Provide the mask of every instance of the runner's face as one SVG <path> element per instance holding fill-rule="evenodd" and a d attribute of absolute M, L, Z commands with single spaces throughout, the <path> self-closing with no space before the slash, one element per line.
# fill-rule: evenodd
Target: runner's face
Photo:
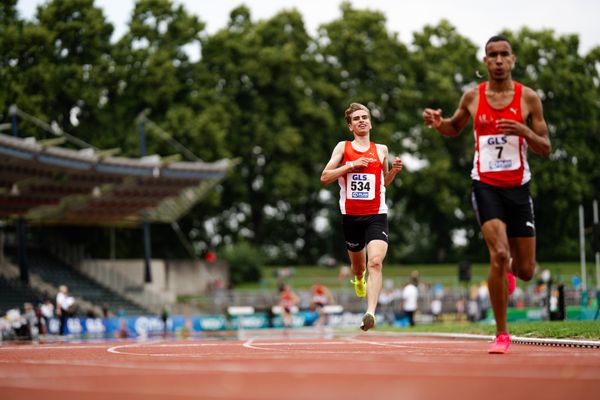
<path fill-rule="evenodd" d="M 358 110 L 350 115 L 350 119 L 349 130 L 358 135 L 365 135 L 369 133 L 371 129 L 371 124 L 369 115 L 367 111 L 363 110 Z"/>
<path fill-rule="evenodd" d="M 484 62 L 486 65 L 491 79 L 498 80 L 502 80 L 510 78 L 512 68 L 515 62 L 515 58 L 509 43 L 504 41 L 495 42 L 489 43 L 486 48 L 486 55 L 484 58 Z"/>

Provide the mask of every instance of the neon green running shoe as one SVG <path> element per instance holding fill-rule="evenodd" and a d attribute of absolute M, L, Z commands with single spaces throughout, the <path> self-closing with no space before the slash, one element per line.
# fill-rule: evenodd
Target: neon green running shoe
<path fill-rule="evenodd" d="M 363 316 L 362 321 L 362 323 L 360 327 L 361 330 L 366 331 L 374 327 L 375 323 L 375 319 L 374 315 L 368 312 Z"/>
<path fill-rule="evenodd" d="M 361 298 L 365 297 L 366 295 L 366 283 L 365 276 L 363 273 L 363 275 L 359 280 L 359 278 L 355 276 L 355 279 L 350 281 L 355 287 L 355 291 L 357 296 Z"/>

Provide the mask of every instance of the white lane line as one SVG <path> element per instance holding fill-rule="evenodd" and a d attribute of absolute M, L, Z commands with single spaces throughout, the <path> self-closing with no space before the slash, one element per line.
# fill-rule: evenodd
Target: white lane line
<path fill-rule="evenodd" d="M 247 348 L 257 350 L 276 351 L 278 349 L 266 348 L 253 345 L 254 339 L 250 339 L 248 340 L 241 345 L 245 348 Z"/>
<path fill-rule="evenodd" d="M 378 346 L 392 347 L 396 348 L 423 349 L 427 349 L 431 350 L 431 347 L 427 346 L 438 344 L 471 344 L 474 342 L 470 341 L 444 340 L 420 341 L 405 341 L 391 342 L 387 341 L 383 342 L 375 341 L 371 341 L 362 339 L 352 338 L 346 338 L 344 339 L 354 343 L 368 344 Z M 459 351 L 472 352 L 482 352 L 478 349 L 470 349 L 460 348 Z M 435 349 L 439 351 L 456 350 L 458 349 Z"/>
<path fill-rule="evenodd" d="M 0 351 L 5 350 L 3 351 L 20 350 L 18 351 L 27 350 L 53 350 L 57 349 L 62 350 L 66 349 L 70 350 L 87 349 L 91 349 L 106 348 L 106 344 L 101 345 L 94 345 L 72 346 L 62 345 L 58 346 L 44 345 L 32 345 L 18 346 L 0 347 Z"/>
<path fill-rule="evenodd" d="M 147 342 L 137 342 L 135 343 L 119 344 L 108 349 L 109 352 L 115 352 L 110 349 L 115 349 L 133 347 L 167 347 L 171 348 L 183 347 L 187 348 L 192 347 L 238 347 L 240 343 L 217 342 L 219 343 L 169 343 Z M 0 351 L 8 351 L 17 350 L 21 351 L 30 350 L 76 350 L 99 349 L 106 348 L 107 344 L 99 344 L 97 345 L 78 345 L 74 346 L 64 345 L 29 345 L 0 347 Z M 345 345 L 350 343 L 342 341 L 350 338 L 345 338 L 339 341 L 307 342 L 288 341 L 284 342 L 261 342 L 261 346 L 288 346 L 319 345 Z M 390 341 L 382 342 L 377 342 L 363 341 L 359 339 L 352 339 L 372 344 L 391 344 L 395 343 L 402 344 L 423 344 L 432 343 L 436 344 L 457 343 L 472 343 L 472 341 L 458 341 L 454 340 L 442 341 L 404 341 L 394 342 Z M 245 342 L 254 342 L 260 340 L 269 340 L 253 338 Z"/>
<path fill-rule="evenodd" d="M 134 343 L 132 344 L 128 344 L 109 347 L 107 350 L 107 352 L 115 354 L 139 355 L 146 356 L 150 355 L 152 354 L 133 353 L 123 352 L 119 350 L 121 349 L 138 348 L 142 347 L 142 348 L 148 345 L 147 343 Z M 155 343 L 151 345 L 158 345 L 161 343 Z"/>
<path fill-rule="evenodd" d="M 154 348 L 200 348 L 215 347 L 219 348 L 224 347 L 230 347 L 239 348 L 241 343 L 228 343 L 222 342 L 224 343 L 137 343 L 114 346 L 107 349 L 107 352 L 115 354 L 143 356 L 165 356 L 165 354 L 131 352 L 125 351 L 128 349 L 143 349 L 148 351 Z M 178 353 L 180 354 L 173 354 L 173 356 L 191 356 L 188 354 Z M 203 356 L 207 354 L 206 352 L 201 355 L 195 355 L 198 356 Z M 216 353 L 221 355 L 224 353 Z"/>

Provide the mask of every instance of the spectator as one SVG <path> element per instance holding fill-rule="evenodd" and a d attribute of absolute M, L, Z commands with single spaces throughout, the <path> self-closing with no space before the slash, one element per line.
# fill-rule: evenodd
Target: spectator
<path fill-rule="evenodd" d="M 102 308 L 102 317 L 104 318 L 108 318 L 112 317 L 112 313 L 110 312 L 109 307 L 107 303 L 103 303 Z"/>
<path fill-rule="evenodd" d="M 170 314 L 170 309 L 168 305 L 165 305 L 162 309 L 161 314 L 161 318 L 163 325 L 163 336 L 166 337 L 168 333 L 168 321 Z"/>
<path fill-rule="evenodd" d="M 341 266 L 338 275 L 338 280 L 343 281 L 345 281 L 351 277 L 351 270 L 349 266 L 343 265 L 345 266 Z"/>
<path fill-rule="evenodd" d="M 443 303 L 444 293 L 444 289 L 442 283 L 436 282 L 432 288 L 432 294 L 433 298 L 431 302 L 431 312 L 435 322 L 441 322 L 442 320 Z"/>
<path fill-rule="evenodd" d="M 467 317 L 468 321 L 473 322 L 478 321 L 480 313 L 479 314 L 478 297 L 478 285 L 474 284 L 470 286 L 469 300 L 467 306 Z"/>
<path fill-rule="evenodd" d="M 436 295 L 431 302 L 431 312 L 433 317 L 433 321 L 436 322 L 441 322 L 442 305 L 442 301 L 441 298 Z"/>
<path fill-rule="evenodd" d="M 59 286 L 59 291 L 56 297 L 56 312 L 59 318 L 59 334 L 63 336 L 66 332 L 66 321 L 68 317 L 68 311 L 69 305 L 67 304 L 68 292 L 68 288 L 64 285 Z"/>
<path fill-rule="evenodd" d="M 46 330 L 46 326 L 43 317 L 41 309 L 42 302 L 38 301 L 34 307 L 34 311 L 36 319 L 36 323 L 37 333 L 39 335 L 45 334 Z"/>
<path fill-rule="evenodd" d="M 404 315 L 408 317 L 408 319 L 410 326 L 415 326 L 414 315 L 417 310 L 418 304 L 418 280 L 417 275 L 413 273 L 408 284 L 404 287 L 402 295 L 403 303 L 403 311 Z"/>
<path fill-rule="evenodd" d="M 120 318 L 119 321 L 119 327 L 115 333 L 116 338 L 123 339 L 127 338 L 130 336 L 127 325 L 127 320 L 124 318 Z"/>
<path fill-rule="evenodd" d="M 75 305 L 75 299 L 73 296 L 67 295 L 65 299 L 63 304 L 67 313 L 67 318 L 69 318 L 75 315 L 75 310 L 76 312 Z"/>
<path fill-rule="evenodd" d="M 329 304 L 333 304 L 334 300 L 332 295 L 328 288 L 320 282 L 316 282 L 313 286 L 311 290 L 311 309 L 314 309 L 318 314 L 318 318 L 316 322 L 316 326 L 323 326 L 326 322 L 327 316 L 323 310 L 324 307 Z"/>
<path fill-rule="evenodd" d="M 456 321 L 462 321 L 464 320 L 465 310 L 465 296 L 463 295 L 464 296 L 460 296 L 456 302 L 455 306 L 456 308 Z"/>
<path fill-rule="evenodd" d="M 394 304 L 397 297 L 400 297 L 394 289 L 393 279 L 386 279 L 384 282 L 383 289 L 381 293 L 379 298 L 379 302 L 384 319 L 384 323 L 393 324 L 396 319 L 394 311 Z"/>
<path fill-rule="evenodd" d="M 478 307 L 479 311 L 479 320 L 483 320 L 487 318 L 488 311 L 490 307 L 490 303 L 488 286 L 486 281 L 482 281 L 478 289 L 477 298 Z M 514 291 L 513 294 L 514 296 Z"/>
<path fill-rule="evenodd" d="M 512 295 L 511 294 L 511 299 L 513 300 L 515 307 L 521 309 L 525 307 L 525 295 L 524 291 L 520 287 L 516 287 L 516 288 Z"/>
<path fill-rule="evenodd" d="M 293 315 L 297 310 L 297 306 L 299 302 L 299 298 L 291 289 L 288 285 L 284 285 L 280 296 L 280 300 L 279 305 L 281 308 L 281 315 L 284 327 L 287 328 L 292 326 L 293 320 Z"/>
<path fill-rule="evenodd" d="M 48 334 L 46 333 L 50 333 L 50 322 L 54 316 L 54 311 L 55 309 L 53 304 L 50 299 L 46 298 L 43 303 L 40 307 L 41 315 L 42 313 L 42 318 L 45 329 L 46 330 L 42 333 Z"/>
<path fill-rule="evenodd" d="M 28 328 L 27 320 L 21 314 L 19 308 L 15 308 L 7 311 L 4 319 L 3 320 L 7 322 L 0 327 L 2 330 L 2 337 L 12 337 L 16 339 L 31 339 L 31 332 Z"/>
<path fill-rule="evenodd" d="M 31 338 L 36 337 L 38 333 L 38 319 L 35 313 L 32 303 L 26 302 L 24 305 L 24 313 L 23 315 L 26 321 L 30 339 Z"/>

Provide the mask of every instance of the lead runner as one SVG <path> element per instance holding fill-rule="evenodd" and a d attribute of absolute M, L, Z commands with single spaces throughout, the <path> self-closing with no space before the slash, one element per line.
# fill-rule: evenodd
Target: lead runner
<path fill-rule="evenodd" d="M 388 232 L 387 209 L 385 198 L 385 186 L 389 184 L 402 169 L 402 161 L 396 157 L 390 170 L 388 164 L 388 150 L 387 146 L 370 142 L 371 120 L 369 109 L 361 104 L 353 102 L 345 112 L 345 116 L 348 126 L 354 137 L 354 141 L 341 141 L 335 146 L 330 159 L 323 170 L 320 180 L 322 184 L 327 185 L 337 180 L 340 186 L 340 206 L 345 243 L 355 278 L 352 282 L 355 286 L 355 292 L 358 297 L 367 297 L 367 308 L 360 327 L 364 332 L 375 326 L 375 312 L 382 286 L 382 269 L 388 246 Z M 367 267 L 369 277 L 366 282 L 365 277 Z"/>
<path fill-rule="evenodd" d="M 506 37 L 499 35 L 490 38 L 486 44 L 484 61 L 488 72 L 488 80 L 469 90 L 464 94 L 454 115 L 449 118 L 442 118 L 441 110 L 425 109 L 423 115 L 425 124 L 436 129 L 444 136 L 457 136 L 465 127 L 471 116 L 474 120 L 475 150 L 472 172 L 472 203 L 490 255 L 490 268 L 488 276 L 488 285 L 496 322 L 496 339 L 487 352 L 501 354 L 508 352 L 510 342 L 506 321 L 508 296 L 516 288 L 515 275 L 528 282 L 535 272 L 535 225 L 533 203 L 530 195 L 529 184 L 531 177 L 527 156 L 528 147 L 541 156 L 546 157 L 550 154 L 551 146 L 541 100 L 535 91 L 513 80 L 511 72 L 516 60 L 512 50 L 512 44 Z"/>

